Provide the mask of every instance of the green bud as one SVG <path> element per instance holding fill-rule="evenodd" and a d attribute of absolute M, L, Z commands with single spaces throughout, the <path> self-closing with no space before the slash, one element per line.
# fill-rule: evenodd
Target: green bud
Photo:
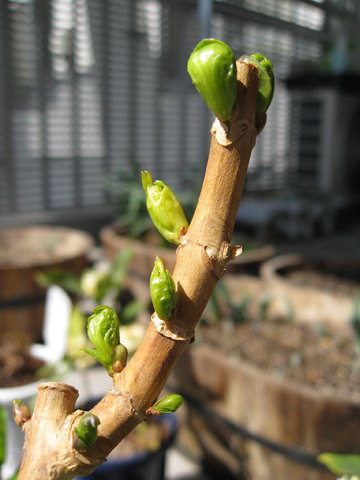
<path fill-rule="evenodd" d="M 355 475 L 357 479 L 360 474 L 360 454 L 352 454 L 330 453 L 323 453 L 317 456 L 317 460 L 321 463 L 325 465 L 330 471 L 337 475 L 349 475 L 348 479 L 350 480 L 354 477 L 350 477 L 350 475 Z"/>
<path fill-rule="evenodd" d="M 13 414 L 14 419 L 16 424 L 21 427 L 21 426 L 29 420 L 30 420 L 31 416 L 29 408 L 26 405 L 22 400 L 18 399 L 14 399 L 12 402 Z"/>
<path fill-rule="evenodd" d="M 168 270 L 165 270 L 162 260 L 158 257 L 156 257 L 155 264 L 150 279 L 150 292 L 152 301 L 156 314 L 160 319 L 165 321 L 169 320 L 172 316 L 176 307 L 175 284 Z"/>
<path fill-rule="evenodd" d="M 110 375 L 113 375 L 112 364 L 112 352 L 114 347 L 120 343 L 120 337 L 119 328 L 120 326 L 118 317 L 116 313 L 112 308 L 105 306 L 97 306 L 93 311 L 94 314 L 88 318 L 87 332 L 90 339 L 94 345 L 96 349 L 88 349 L 84 348 L 83 350 L 104 365 Z"/>
<path fill-rule="evenodd" d="M 78 450 L 85 450 L 92 446 L 95 442 L 97 438 L 98 434 L 97 428 L 100 423 L 99 418 L 95 415 L 89 412 L 83 415 L 80 419 L 78 424 L 74 431 L 73 442 L 73 447 Z"/>
<path fill-rule="evenodd" d="M 240 61 L 254 65 L 258 68 L 259 83 L 256 110 L 258 112 L 266 112 L 270 105 L 274 94 L 275 83 L 274 78 L 273 69 L 273 65 L 271 61 L 264 56 L 258 53 L 251 55 L 245 55 L 240 58 Z"/>
<path fill-rule="evenodd" d="M 188 229 L 188 223 L 180 203 L 174 193 L 163 182 L 158 180 L 153 185 L 152 178 L 149 172 L 145 171 L 141 172 L 142 178 L 142 184 L 147 197 L 146 205 L 151 218 L 155 226 L 168 242 L 179 244 L 179 234 L 181 229 Z"/>
<path fill-rule="evenodd" d="M 227 121 L 231 119 L 236 99 L 237 92 L 236 67 L 236 60 L 233 52 L 229 46 L 219 40 L 213 39 L 205 39 L 196 46 L 188 61 L 187 69 L 193 83 L 205 101 L 211 111 L 222 121 Z"/>
<path fill-rule="evenodd" d="M 175 412 L 183 403 L 183 401 L 184 401 L 182 396 L 177 394 L 171 394 L 166 396 L 165 396 L 160 399 L 153 405 L 153 409 L 159 411 L 160 414 L 164 414 L 171 413 Z"/>
<path fill-rule="evenodd" d="M 112 369 L 115 373 L 119 373 L 125 368 L 127 360 L 128 355 L 128 351 L 126 347 L 122 344 L 118 344 L 113 348 L 112 353 Z"/>

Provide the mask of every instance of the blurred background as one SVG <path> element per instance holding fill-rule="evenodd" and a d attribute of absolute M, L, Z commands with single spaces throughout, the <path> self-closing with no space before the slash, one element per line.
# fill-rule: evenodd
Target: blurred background
<path fill-rule="evenodd" d="M 202 175 L 207 160 L 210 126 L 213 119 L 192 85 L 186 70 L 187 59 L 197 42 L 204 37 L 217 37 L 230 45 L 238 58 L 245 53 L 261 52 L 272 60 L 277 81 L 275 98 L 269 111 L 267 128 L 259 138 L 250 164 L 245 193 L 262 197 L 271 195 L 271 207 L 284 209 L 281 201 L 286 197 L 287 206 L 312 195 L 319 209 L 327 213 L 319 228 L 332 229 L 337 210 L 353 205 L 359 192 L 359 138 L 360 96 L 359 87 L 360 53 L 359 2 L 355 0 L 269 0 L 263 1 L 117 0 L 53 0 L 46 2 L 31 0 L 3 0 L 1 4 L 0 151 L 0 222 L 3 226 L 37 222 L 80 226 L 96 234 L 99 225 L 111 219 L 113 212 L 106 197 L 103 178 L 131 168 L 134 163 L 163 179 L 176 191 L 187 189 L 189 182 L 186 173 Z M 285 229 L 279 220 L 278 231 Z"/>
<path fill-rule="evenodd" d="M 185 70 L 190 53 L 202 38 L 213 37 L 225 41 L 238 57 L 259 52 L 273 61 L 276 84 L 266 126 L 253 150 L 233 238 L 243 246 L 243 254 L 233 262 L 214 293 L 200 323 L 195 342 L 181 358 L 164 390 L 182 394 L 186 401 L 164 439 L 156 442 L 161 458 L 151 477 L 149 468 L 128 478 L 117 462 L 114 472 L 100 471 L 98 478 L 169 480 L 211 478 L 253 480 L 330 480 L 335 478 L 315 459 L 319 452 L 360 453 L 360 0 L 0 0 L 0 404 L 11 413 L 11 398 L 27 398 L 31 406 L 40 379 L 61 379 L 79 387 L 81 406 L 107 392 L 112 380 L 80 351 L 87 344 L 86 321 L 96 304 L 112 305 L 120 317 L 121 337 L 131 356 L 141 340 L 153 309 L 149 294 L 149 278 L 157 254 L 172 272 L 176 254 L 153 232 L 146 209 L 139 171 L 146 170 L 169 185 L 180 199 L 190 220 L 196 204 L 207 160 L 213 118 Z M 8 421 L 3 479 L 9 479 L 18 466 L 23 434 Z"/>

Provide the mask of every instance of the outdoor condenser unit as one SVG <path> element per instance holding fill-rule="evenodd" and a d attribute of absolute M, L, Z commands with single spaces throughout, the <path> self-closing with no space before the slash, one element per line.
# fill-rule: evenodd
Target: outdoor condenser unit
<path fill-rule="evenodd" d="M 343 198 L 349 198 L 360 195 L 360 77 L 354 75 L 329 77 L 321 76 L 289 80 L 288 87 L 291 93 L 292 110 L 289 143 L 289 157 L 295 176 L 295 181 L 300 190 L 312 192 L 325 197 L 333 196 Z"/>

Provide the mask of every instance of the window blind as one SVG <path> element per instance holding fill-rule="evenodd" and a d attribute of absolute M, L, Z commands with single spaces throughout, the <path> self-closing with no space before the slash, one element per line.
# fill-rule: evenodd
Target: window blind
<path fill-rule="evenodd" d="M 129 169 L 134 162 L 168 184 L 177 191 L 186 189 L 186 171 L 202 173 L 207 158 L 212 114 L 205 109 L 186 72 L 187 59 L 199 39 L 199 22 L 197 2 L 187 0 L 17 0 L 1 0 L 0 31 L 0 154 L 0 220 L 22 218 L 25 213 L 29 219 L 38 212 L 60 212 L 81 216 L 84 210 L 106 205 L 102 179 L 106 176 L 115 177 L 122 169 Z M 288 141 L 290 117 L 294 112 L 289 103 L 288 92 L 282 81 L 288 76 L 296 62 L 318 62 L 322 60 L 323 47 L 329 39 L 329 19 L 339 10 L 339 2 L 303 0 L 231 0 L 214 2 L 209 34 L 228 42 L 238 56 L 259 51 L 273 60 L 277 81 L 276 94 L 270 110 L 267 127 L 259 137 L 251 160 L 246 188 L 253 191 L 271 188 L 284 188 L 296 166 L 289 160 Z M 354 15 L 359 3 L 352 0 L 342 9 L 340 18 L 346 23 Z"/>

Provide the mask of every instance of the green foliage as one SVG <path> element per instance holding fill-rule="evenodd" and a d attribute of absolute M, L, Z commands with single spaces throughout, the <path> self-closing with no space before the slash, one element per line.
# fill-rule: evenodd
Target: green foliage
<path fill-rule="evenodd" d="M 184 399 L 180 396 L 182 395 L 175 394 L 172 394 L 165 396 L 160 399 L 153 405 L 153 409 L 157 410 L 160 414 L 174 413 L 183 403 Z"/>
<path fill-rule="evenodd" d="M 145 171 L 141 172 L 143 188 L 146 194 L 146 203 L 149 214 L 155 226 L 161 235 L 170 243 L 179 244 L 179 234 L 182 229 L 188 229 L 188 223 L 181 205 L 178 199 L 168 186 L 165 185 L 162 181 L 158 180 L 153 184 L 151 176 L 149 172 Z"/>
<path fill-rule="evenodd" d="M 128 325 L 134 323 L 138 316 L 143 310 L 144 312 L 144 306 L 143 302 L 137 300 L 133 300 L 121 308 L 121 325 Z"/>
<path fill-rule="evenodd" d="M 114 303 L 118 314 L 121 318 L 121 324 L 126 325 L 134 322 L 138 316 L 144 309 L 144 303 L 137 300 L 131 300 L 124 305 L 121 304 L 123 287 L 128 271 L 129 264 L 133 256 L 133 249 L 123 249 L 106 270 L 98 270 L 93 268 L 89 268 L 83 271 L 78 278 L 65 270 L 59 271 L 42 272 L 36 279 L 45 287 L 56 284 L 63 288 L 69 292 L 80 297 L 85 296 L 93 299 L 96 303 L 101 305 L 105 301 L 109 301 Z M 71 314 L 71 319 L 69 325 L 67 356 L 66 360 L 80 368 L 88 366 L 90 359 L 84 352 L 89 353 L 91 351 L 90 355 L 97 360 L 99 360 L 94 350 L 83 348 L 89 342 L 86 333 L 87 318 L 76 303 L 74 304 Z"/>
<path fill-rule="evenodd" d="M 247 315 L 249 304 L 251 300 L 250 295 L 244 295 L 237 304 L 235 303 L 229 291 L 223 281 L 219 281 L 214 290 L 209 302 L 209 308 L 212 315 L 218 320 L 228 318 L 232 323 L 237 324 L 244 323 L 247 319 Z"/>
<path fill-rule="evenodd" d="M 116 177 L 112 175 L 107 176 L 103 181 L 105 195 L 107 200 L 115 209 L 115 221 L 125 228 L 126 234 L 133 238 L 141 236 L 151 228 L 152 224 L 151 220 L 148 215 L 143 189 L 139 181 L 139 173 L 140 169 L 133 159 L 130 163 L 130 170 L 121 170 Z"/>
<path fill-rule="evenodd" d="M 227 121 L 231 119 L 236 99 L 237 88 L 236 73 L 236 60 L 233 52 L 229 46 L 217 39 L 204 39 L 196 46 L 189 59 L 187 67 L 190 76 L 194 85 L 202 96 L 211 111 L 222 121 Z"/>
<path fill-rule="evenodd" d="M 153 228 L 153 222 L 149 216 L 146 204 L 146 197 L 142 185 L 139 181 L 139 175 L 140 169 L 136 161 L 132 160 L 130 163 L 130 170 L 121 170 L 115 175 L 109 175 L 103 179 L 103 183 L 105 195 L 109 203 L 114 207 L 115 213 L 115 222 L 124 228 L 125 232 L 129 237 L 136 238 L 145 238 L 146 233 Z M 197 169 L 186 167 L 181 174 L 183 176 L 185 189 L 177 196 L 186 214 L 190 219 L 193 214 L 198 200 L 198 193 L 201 187 L 202 181 Z M 159 235 L 159 239 L 163 238 Z"/>
<path fill-rule="evenodd" d="M 112 291 L 119 293 L 121 292 L 128 270 L 129 264 L 133 255 L 131 249 L 124 249 L 119 253 L 111 264 L 109 269 L 105 270 L 100 270 L 88 269 L 83 272 L 80 280 L 82 293 L 92 298 L 94 298 L 97 303 L 102 303 L 106 296 Z"/>
<path fill-rule="evenodd" d="M 150 292 L 152 301 L 155 311 L 159 318 L 166 321 L 170 319 L 172 316 L 176 307 L 175 284 L 168 270 L 165 270 L 163 263 L 159 257 L 156 257 L 154 268 L 150 277 Z"/>
<path fill-rule="evenodd" d="M 328 469 L 337 475 L 355 475 L 360 476 L 360 455 L 354 454 L 345 454 L 327 453 L 323 453 L 317 457 L 318 461 L 327 466 Z"/>
<path fill-rule="evenodd" d="M 66 270 L 57 270 L 45 272 L 40 272 L 36 277 L 37 282 L 46 289 L 51 285 L 57 285 L 72 294 L 79 296 L 85 295 L 94 299 L 98 303 L 102 303 L 107 294 L 112 290 L 119 292 L 122 290 L 123 285 L 128 269 L 130 261 L 133 255 L 131 249 L 125 249 L 120 252 L 107 270 L 98 270 L 91 268 L 85 269 L 78 277 Z"/>
<path fill-rule="evenodd" d="M 44 288 L 47 288 L 51 285 L 57 285 L 67 291 L 76 295 L 81 295 L 82 291 L 80 278 L 76 276 L 72 273 L 66 270 L 50 270 L 52 271 L 38 272 L 35 278 L 37 283 Z"/>
<path fill-rule="evenodd" d="M 118 317 L 116 313 L 112 308 L 105 306 L 97 306 L 93 311 L 93 315 L 89 316 L 87 329 L 88 335 L 93 344 L 96 349 L 90 349 L 84 348 L 83 350 L 104 365 L 110 375 L 113 375 L 112 364 L 112 352 L 114 347 L 120 343 L 120 335 L 119 331 L 120 325 Z"/>

